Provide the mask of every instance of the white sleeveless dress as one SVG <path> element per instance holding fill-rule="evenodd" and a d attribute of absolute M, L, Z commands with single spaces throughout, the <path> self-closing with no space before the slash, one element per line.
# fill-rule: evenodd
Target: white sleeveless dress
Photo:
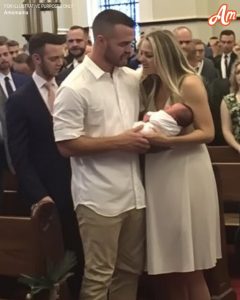
<path fill-rule="evenodd" d="M 202 144 L 201 145 L 181 146 L 170 150 L 166 150 L 156 153 L 151 153 L 146 155 L 145 181 L 147 200 L 147 270 L 149 274 L 161 274 L 175 272 L 187 272 L 211 268 L 216 265 L 216 260 L 221 257 L 221 250 L 219 212 L 217 190 L 214 175 L 206 146 Z"/>

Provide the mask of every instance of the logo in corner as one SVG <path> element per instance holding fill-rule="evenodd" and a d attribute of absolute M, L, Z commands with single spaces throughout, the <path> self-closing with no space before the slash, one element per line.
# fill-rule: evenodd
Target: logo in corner
<path fill-rule="evenodd" d="M 208 23 L 211 27 L 212 26 L 219 22 L 224 26 L 228 26 L 231 22 L 237 19 L 237 12 L 234 10 L 228 10 L 228 5 L 226 4 L 222 4 L 219 9 L 218 12 L 210 17 L 209 16 Z"/>

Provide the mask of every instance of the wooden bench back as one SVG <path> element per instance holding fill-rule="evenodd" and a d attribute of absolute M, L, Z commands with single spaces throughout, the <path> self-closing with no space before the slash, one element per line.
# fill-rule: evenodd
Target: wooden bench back
<path fill-rule="evenodd" d="M 233 162 L 240 163 L 240 155 L 236 150 L 229 146 L 207 146 L 211 160 L 213 163 L 218 162 L 227 162 L 231 163 Z"/>
<path fill-rule="evenodd" d="M 17 277 L 22 273 L 30 275 L 43 274 L 45 270 L 43 256 L 41 252 L 41 248 L 39 240 L 37 236 L 38 235 L 33 225 L 31 218 L 15 217 L 0 217 L 0 274 L 5 275 Z"/>
<path fill-rule="evenodd" d="M 34 276 L 46 274 L 47 261 L 57 263 L 63 259 L 64 255 L 64 249 L 61 228 L 55 206 L 55 204 L 50 201 L 39 205 L 33 217 L 0 216 L 0 275 L 6 275 L 15 277 L 19 277 L 21 273 Z M 60 296 L 60 300 L 69 300 L 68 292 L 65 285 L 63 287 Z"/>
<path fill-rule="evenodd" d="M 240 176 L 240 163 L 229 163 L 215 162 L 214 161 L 213 166 L 215 172 L 215 176 L 218 183 L 218 187 L 219 193 L 223 202 L 239 202 L 240 204 L 240 184 L 239 180 Z"/>

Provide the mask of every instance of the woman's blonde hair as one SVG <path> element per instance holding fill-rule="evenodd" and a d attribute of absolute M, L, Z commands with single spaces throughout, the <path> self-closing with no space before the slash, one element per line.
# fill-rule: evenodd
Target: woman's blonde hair
<path fill-rule="evenodd" d="M 231 70 L 230 80 L 231 92 L 233 92 L 235 94 L 237 93 L 239 89 L 239 85 L 236 80 L 236 70 L 238 66 L 239 64 L 240 66 L 240 59 L 237 59 L 234 63 Z"/>
<path fill-rule="evenodd" d="M 181 82 L 184 76 L 188 74 L 195 74 L 194 69 L 190 65 L 187 60 L 174 36 L 170 31 L 164 30 L 160 30 L 158 31 L 152 32 L 145 36 L 143 40 L 147 40 L 150 44 L 152 48 L 153 52 L 153 57 L 157 72 L 156 73 L 157 76 L 153 76 L 154 80 L 151 91 L 147 94 L 143 84 L 141 85 L 141 89 L 143 100 L 143 103 L 146 108 L 146 103 L 149 103 L 156 95 L 158 91 L 160 85 L 163 84 L 170 92 L 171 98 L 174 103 L 174 99 L 181 98 L 180 87 Z M 149 99 L 144 99 L 146 97 Z"/>

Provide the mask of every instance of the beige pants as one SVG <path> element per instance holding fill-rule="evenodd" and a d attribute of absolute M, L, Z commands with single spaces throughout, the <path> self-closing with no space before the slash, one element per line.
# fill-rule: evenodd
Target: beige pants
<path fill-rule="evenodd" d="M 83 205 L 79 205 L 76 210 L 84 251 L 85 263 L 84 274 L 80 296 L 80 300 L 136 300 L 138 277 L 142 273 L 144 265 L 145 249 L 145 209 L 131 210 L 114 217 L 105 217 L 97 214 L 92 210 Z"/>

